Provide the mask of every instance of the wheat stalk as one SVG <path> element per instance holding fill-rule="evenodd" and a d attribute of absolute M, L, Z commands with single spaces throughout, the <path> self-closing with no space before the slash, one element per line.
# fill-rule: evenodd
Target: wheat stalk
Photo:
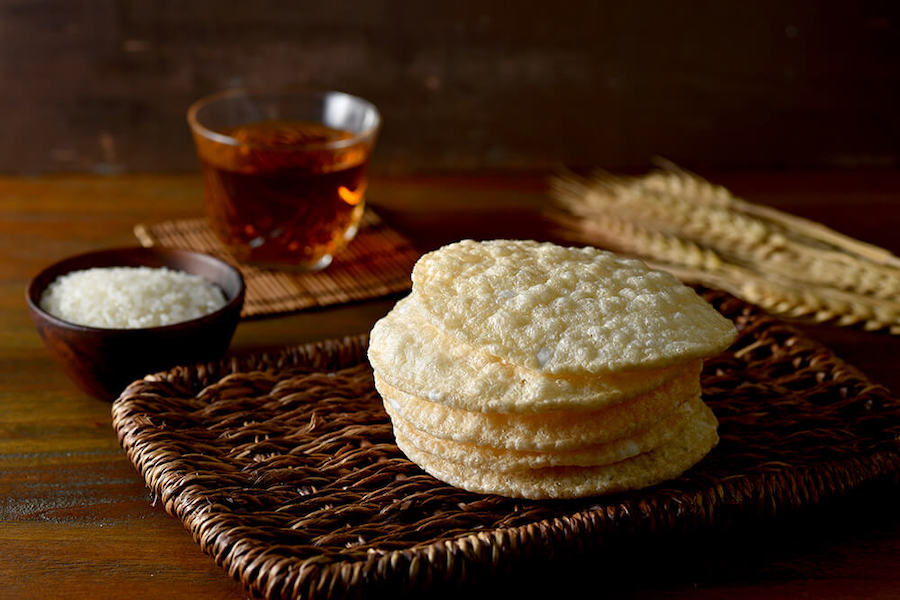
<path fill-rule="evenodd" d="M 568 175 L 554 179 L 553 190 L 559 209 L 553 216 L 564 231 L 585 243 L 594 243 L 617 251 L 641 256 L 654 266 L 669 271 L 684 280 L 722 289 L 773 312 L 789 316 L 811 318 L 818 322 L 833 321 L 841 325 L 860 325 L 869 330 L 884 329 L 900 335 L 900 260 L 886 250 L 852 239 L 816 223 L 743 201 L 726 190 L 692 174 L 671 168 L 639 178 L 623 178 L 601 173 L 587 180 Z"/>
<path fill-rule="evenodd" d="M 664 168 L 655 174 L 660 178 L 659 184 L 663 187 L 671 186 L 677 178 L 680 185 L 688 187 L 695 186 L 699 188 L 696 197 L 699 201 L 710 200 L 720 204 L 780 225 L 785 229 L 813 240 L 819 241 L 875 263 L 900 268 L 900 258 L 883 248 L 850 237 L 833 230 L 819 223 L 785 213 L 776 209 L 752 203 L 733 196 L 725 187 L 715 185 L 692 173 L 662 159 L 657 159 L 657 163 Z M 651 180 L 646 181 L 652 185 Z"/>
<path fill-rule="evenodd" d="M 888 299 L 900 296 L 900 268 L 867 261 L 846 251 L 827 246 L 824 240 L 816 239 L 785 229 L 784 225 L 748 215 L 725 206 L 737 204 L 732 196 L 694 176 L 671 174 L 653 174 L 644 178 L 625 180 L 619 178 L 601 177 L 589 182 L 570 178 L 556 182 L 557 198 L 569 212 L 589 219 L 601 215 L 612 215 L 648 229 L 693 240 L 720 251 L 728 252 L 764 265 L 766 270 L 813 284 L 825 284 L 849 291 Z"/>

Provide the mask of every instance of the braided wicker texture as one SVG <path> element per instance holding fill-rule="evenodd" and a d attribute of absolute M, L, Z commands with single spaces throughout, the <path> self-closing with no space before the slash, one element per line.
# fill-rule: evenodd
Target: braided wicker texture
<path fill-rule="evenodd" d="M 167 511 L 182 521 L 205 552 L 255 596 L 321 598 L 415 591 L 507 573 L 532 560 L 563 559 L 597 548 L 617 535 L 688 531 L 780 514 L 873 483 L 895 485 L 900 481 L 900 402 L 821 346 L 729 295 L 706 291 L 705 297 L 736 322 L 741 334 L 732 348 L 707 362 L 702 378 L 705 398 L 720 420 L 721 443 L 701 463 L 677 480 L 640 491 L 574 501 L 524 501 L 469 493 L 438 482 L 404 458 L 393 442 L 390 424 L 374 388 L 365 355 L 366 338 L 358 337 L 291 348 L 275 355 L 257 355 L 171 370 L 133 383 L 113 405 L 113 425 L 128 456 Z"/>

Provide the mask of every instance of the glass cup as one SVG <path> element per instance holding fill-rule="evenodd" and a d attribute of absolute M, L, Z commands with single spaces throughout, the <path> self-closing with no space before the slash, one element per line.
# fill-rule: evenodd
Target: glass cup
<path fill-rule="evenodd" d="M 368 163 L 381 122 L 380 114 L 371 102 L 340 92 L 308 92 L 276 93 L 229 90 L 200 99 L 189 108 L 188 117 L 203 173 L 206 216 L 214 232 L 239 261 L 278 269 L 317 270 L 329 266 L 334 255 L 354 237 L 364 210 Z"/>

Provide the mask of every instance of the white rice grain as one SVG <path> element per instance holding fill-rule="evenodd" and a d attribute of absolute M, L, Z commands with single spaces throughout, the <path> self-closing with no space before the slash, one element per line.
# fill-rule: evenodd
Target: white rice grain
<path fill-rule="evenodd" d="M 226 301 L 221 290 L 201 277 L 166 268 L 132 267 L 109 267 L 75 271 L 57 278 L 43 292 L 40 303 L 42 309 L 54 316 L 74 324 L 102 328 L 119 328 L 134 329 L 169 325 L 197 318 L 213 312 L 224 306 Z"/>

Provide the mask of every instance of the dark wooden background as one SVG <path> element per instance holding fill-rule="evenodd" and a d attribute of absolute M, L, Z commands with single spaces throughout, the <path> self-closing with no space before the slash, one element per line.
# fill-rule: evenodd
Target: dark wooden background
<path fill-rule="evenodd" d="M 0 0 L 0 173 L 191 171 L 196 165 L 183 114 L 193 98 L 234 86 L 304 86 L 345 90 L 365 96 L 381 106 L 386 122 L 374 166 L 379 173 L 546 170 L 559 166 L 644 167 L 657 154 L 694 168 L 896 168 L 900 163 L 900 3 L 853 1 L 518 1 L 472 0 L 441 2 L 410 0 L 295 2 L 220 0 Z"/>
<path fill-rule="evenodd" d="M 667 0 L 663 1 L 331 0 L 0 0 L 0 173 L 27 177 L 0 177 L 0 591 L 0 597 L 241 598 L 245 596 L 149 494 L 120 450 L 109 424 L 109 407 L 78 392 L 40 344 L 25 311 L 23 292 L 29 278 L 56 259 L 101 247 L 134 244 L 133 224 L 202 214 L 201 184 L 184 115 L 192 99 L 237 85 L 343 89 L 374 100 L 386 117 L 370 197 L 380 214 L 426 249 L 462 237 L 544 237 L 545 173 L 562 165 L 643 171 L 653 156 L 661 155 L 699 172 L 749 200 L 805 216 L 896 252 L 900 215 L 900 1 L 818 0 Z M 895 491 L 873 501 L 861 497 L 757 526 L 682 543 L 681 537 L 624 551 L 611 547 L 612 562 L 571 565 L 575 583 L 599 586 L 613 596 L 721 599 L 780 598 L 892 598 L 900 596 L 900 522 Z M 386 299 L 240 324 L 231 352 L 244 353 L 366 331 L 395 301 Z M 808 326 L 804 330 L 898 394 L 898 338 L 847 328 Z M 105 174 L 185 172 L 189 175 L 29 177 L 58 172 Z"/>

